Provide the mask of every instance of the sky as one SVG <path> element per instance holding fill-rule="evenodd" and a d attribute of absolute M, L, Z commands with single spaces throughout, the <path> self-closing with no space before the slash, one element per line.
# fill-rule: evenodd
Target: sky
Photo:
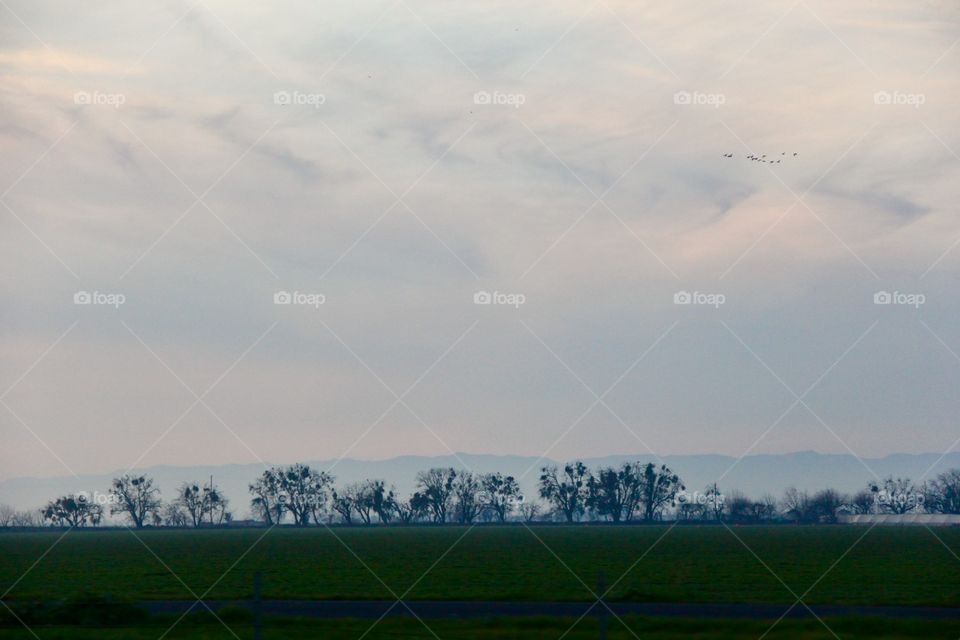
<path fill-rule="evenodd" d="M 458 451 L 571 458 L 626 453 L 767 453 L 812 450 L 875 457 L 897 452 L 945 452 L 957 445 L 960 360 L 957 283 L 960 261 L 958 86 L 960 8 L 947 1 L 625 2 L 297 2 L 195 1 L 56 3 L 42 0 L 0 2 L 0 478 L 95 473 L 134 467 L 443 454 Z"/>

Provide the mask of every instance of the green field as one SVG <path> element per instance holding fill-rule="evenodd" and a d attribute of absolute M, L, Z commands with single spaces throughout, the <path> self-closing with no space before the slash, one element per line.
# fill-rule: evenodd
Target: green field
<path fill-rule="evenodd" d="M 411 599 L 493 600 L 593 600 L 585 584 L 594 589 L 600 572 L 613 587 L 609 599 L 676 602 L 794 602 L 790 589 L 809 603 L 960 606 L 960 543 L 960 529 L 911 527 L 817 527 L 763 526 L 727 528 L 715 526 L 661 526 L 513 527 L 376 528 L 199 530 L 85 531 L 25 533 L 0 533 L 0 588 L 8 601 L 48 601 L 81 592 L 118 595 L 129 600 L 193 598 L 191 592 L 213 599 L 250 598 L 254 573 L 263 572 L 263 597 L 278 599 L 390 599 L 396 594 Z"/>
<path fill-rule="evenodd" d="M 423 638 L 433 640 L 505 640 L 509 639 L 556 640 L 596 640 L 599 636 L 599 623 L 593 619 L 516 619 L 459 621 L 431 620 L 422 623 L 413 619 L 388 618 L 380 622 L 352 620 L 317 621 L 266 619 L 262 636 L 268 640 L 315 638 L 335 640 Z M 161 637 L 173 640 L 230 640 L 254 638 L 249 622 L 227 619 L 229 630 L 216 621 L 197 621 L 188 619 L 178 624 L 166 635 L 173 621 L 160 621 L 134 628 L 77 628 L 33 627 L 33 634 L 22 628 L 0 629 L 0 640 L 24 639 L 61 640 L 156 640 Z M 784 620 L 777 624 L 765 638 L 780 640 L 836 640 L 834 633 L 845 640 L 956 639 L 960 634 L 960 623 L 890 620 L 859 620 L 826 618 L 824 622 Z M 703 640 L 758 640 L 771 626 L 773 621 L 663 620 L 640 619 L 628 616 L 621 621 L 608 620 L 608 640 L 687 640 L 694 637 Z"/>

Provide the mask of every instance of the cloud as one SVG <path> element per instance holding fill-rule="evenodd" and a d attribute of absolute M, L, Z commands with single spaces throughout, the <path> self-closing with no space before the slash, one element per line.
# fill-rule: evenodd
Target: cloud
<path fill-rule="evenodd" d="M 8 73 L 26 74 L 35 73 L 50 73 L 61 74 L 65 72 L 98 76 L 114 76 L 130 72 L 137 73 L 136 69 L 131 70 L 118 61 L 94 55 L 60 49 L 36 48 L 38 49 L 25 49 L 0 52 L 0 66 L 5 67 Z"/>
<path fill-rule="evenodd" d="M 135 6 L 67 13 L 47 1 L 16 9 L 48 49 L 14 24 L 0 51 L 3 156 L 0 160 L 0 194 L 16 216 L 0 207 L 4 316 L 2 380 L 19 382 L 10 404 L 77 471 L 107 470 L 129 463 L 176 417 L 178 383 L 122 325 L 126 323 L 191 386 L 202 390 L 251 349 L 211 395 L 211 403 L 244 440 L 209 454 L 210 462 L 248 459 L 247 445 L 268 460 L 333 457 L 349 449 L 358 457 L 467 450 L 540 455 L 594 399 L 577 378 L 599 394 L 642 356 L 610 400 L 617 414 L 664 453 L 742 453 L 791 401 L 775 378 L 723 327 L 725 322 L 783 379 L 800 390 L 818 378 L 878 319 L 880 327 L 832 368 L 811 408 L 864 455 L 947 448 L 945 417 L 956 410 L 949 394 L 925 394 L 952 374 L 949 354 L 919 320 L 958 350 L 954 282 L 960 259 L 955 187 L 958 169 L 956 12 L 938 3 L 774 6 L 756 1 L 735 12 L 725 5 L 538 5 L 498 2 L 474 7 L 313 5 L 296 11 L 248 3 L 169 4 L 145 14 Z M 638 450 L 638 443 L 616 418 L 595 409 L 552 453 L 558 457 Z M 17 423 L 0 459 L 4 475 L 60 473 L 59 465 Z M 845 450 L 814 418 L 791 414 L 759 451 L 788 447 Z M 152 462 L 178 463 L 178 448 L 222 437 L 222 425 L 199 411 L 171 444 L 155 449 Z M 919 310 L 872 305 L 877 290 L 923 291 L 929 303 Z M 78 290 L 123 291 L 129 302 L 117 311 L 72 304 Z M 524 293 L 528 302 L 519 310 L 472 304 L 476 290 Z M 273 305 L 273 293 L 279 290 L 324 293 L 322 309 Z M 719 310 L 672 304 L 679 290 L 725 293 Z M 400 393 L 426 371 L 409 400 L 380 419 L 370 437 L 356 440 L 395 400 L 380 381 Z M 76 320 L 79 325 L 37 367 L 29 367 Z M 750 152 L 784 160 L 776 166 L 749 161 Z M 915 98 L 880 105 L 876 92 Z M 897 362 L 910 363 L 910 385 L 904 386 Z M 122 105 L 93 99 L 97 93 L 123 96 Z M 676 321 L 676 333 L 656 341 Z"/>

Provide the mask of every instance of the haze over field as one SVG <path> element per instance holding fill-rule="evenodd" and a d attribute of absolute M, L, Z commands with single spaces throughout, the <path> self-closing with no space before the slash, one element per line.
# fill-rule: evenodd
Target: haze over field
<path fill-rule="evenodd" d="M 811 493 L 828 488 L 851 494 L 864 490 L 875 475 L 931 480 L 948 469 L 960 468 L 960 453 L 915 455 L 899 454 L 877 459 L 858 459 L 848 454 L 818 454 L 810 451 L 789 454 L 751 455 L 738 459 L 717 455 L 684 455 L 663 457 L 663 461 L 679 473 L 689 495 L 702 494 L 711 483 L 718 482 L 727 493 L 743 492 L 754 497 L 769 495 L 780 496 L 790 487 L 798 487 Z M 305 461 L 315 470 L 331 470 L 339 487 L 371 479 L 383 479 L 403 498 L 417 490 L 416 473 L 432 467 L 447 467 L 479 473 L 502 473 L 517 478 L 520 491 L 527 499 L 537 500 L 539 472 L 541 465 L 560 463 L 548 458 L 458 453 L 444 456 L 404 456 L 376 461 L 351 459 Z M 173 500 L 183 482 L 204 482 L 211 477 L 228 500 L 235 519 L 244 519 L 249 515 L 250 483 L 263 473 L 263 467 L 258 463 L 216 466 L 160 466 L 144 468 L 144 473 L 154 479 L 164 499 Z M 86 494 L 95 500 L 106 501 L 112 480 L 122 469 L 109 474 L 39 478 L 25 477 L 0 481 L 0 502 L 22 510 L 29 510 L 57 495 Z M 625 462 L 658 462 L 653 456 L 640 454 L 587 458 L 583 461 L 592 469 L 621 465 Z"/>
<path fill-rule="evenodd" d="M 947 1 L 678 3 L 485 1 L 470 7 L 407 0 L 361 3 L 186 2 L 66 4 L 39 0 L 5 0 L 0 7 L 0 394 L 0 479 L 99 474 L 130 468 L 448 455 L 453 451 L 566 459 L 654 451 L 657 455 L 819 452 L 878 458 L 895 453 L 945 453 L 957 444 L 960 371 L 958 178 L 960 174 L 959 8 Z M 90 292 L 90 304 L 74 304 L 78 292 Z"/>

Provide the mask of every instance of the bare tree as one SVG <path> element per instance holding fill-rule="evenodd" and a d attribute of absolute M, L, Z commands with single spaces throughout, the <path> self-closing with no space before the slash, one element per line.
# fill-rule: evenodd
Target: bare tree
<path fill-rule="evenodd" d="M 753 522 L 755 517 L 754 505 L 753 501 L 744 494 L 738 491 L 732 491 L 725 499 L 726 514 L 728 519 L 732 522 Z"/>
<path fill-rule="evenodd" d="M 172 504 L 182 510 L 190 524 L 194 527 L 198 527 L 203 523 L 206 507 L 205 498 L 202 490 L 197 484 L 184 482 L 179 488 L 177 492 L 177 496 Z"/>
<path fill-rule="evenodd" d="M 789 519 L 799 523 L 813 522 L 816 518 L 811 497 L 806 491 L 801 491 L 793 487 L 786 489 L 783 500 L 783 511 L 785 516 Z"/>
<path fill-rule="evenodd" d="M 925 506 L 928 511 L 947 514 L 960 514 L 960 469 L 952 469 L 939 475 L 927 485 L 926 492 Z"/>
<path fill-rule="evenodd" d="M 204 509 L 209 525 L 219 525 L 230 521 L 232 517 L 229 511 L 229 501 L 219 488 L 211 480 L 210 484 L 203 488 L 204 496 Z"/>
<path fill-rule="evenodd" d="M 454 483 L 458 474 L 453 468 L 433 468 L 426 471 L 422 471 L 417 474 L 417 484 L 432 514 L 434 523 L 442 524 L 447 521 L 448 513 L 452 509 L 454 494 Z"/>
<path fill-rule="evenodd" d="M 335 491 L 333 508 L 347 524 L 351 523 L 353 513 L 357 514 L 362 522 L 367 525 L 372 524 L 374 515 L 381 523 L 389 523 L 397 510 L 397 504 L 393 488 L 387 489 L 385 481 L 381 480 L 363 480 L 365 481 L 350 484 L 342 488 L 339 492 Z"/>
<path fill-rule="evenodd" d="M 251 504 L 251 509 L 255 517 L 268 525 L 281 524 L 286 513 L 286 508 L 283 502 L 283 496 L 280 475 L 276 469 L 268 469 L 254 482 L 249 485 L 249 491 L 252 495 Z"/>
<path fill-rule="evenodd" d="M 738 491 L 733 491 L 722 501 L 724 508 L 723 517 L 733 522 L 746 523 L 756 523 L 774 519 L 777 514 L 777 503 L 775 498 L 769 495 L 764 495 L 758 500 L 752 499 Z"/>
<path fill-rule="evenodd" d="M 769 494 L 765 494 L 758 500 L 754 502 L 753 508 L 756 515 L 756 519 L 760 521 L 767 521 L 776 518 L 777 514 L 777 502 L 775 497 Z"/>
<path fill-rule="evenodd" d="M 706 520 L 704 504 L 698 501 L 692 500 L 687 496 L 679 494 L 676 507 L 676 519 L 682 521 Z"/>
<path fill-rule="evenodd" d="M 101 506 L 92 502 L 83 495 L 66 495 L 58 498 L 48 503 L 41 511 L 43 519 L 57 526 L 83 527 L 90 523 L 95 526 L 100 524 L 103 514 L 103 510 Z"/>
<path fill-rule="evenodd" d="M 308 466 L 299 463 L 286 467 L 274 467 L 264 471 L 260 478 L 248 487 L 252 495 L 251 508 L 258 518 L 271 525 L 281 523 L 285 513 L 290 513 L 296 526 L 307 526 L 313 521 L 319 523 L 329 497 L 328 490 L 334 479 L 328 473 L 315 471 Z M 216 504 L 222 505 L 219 511 L 223 518 L 229 519 L 229 514 L 226 510 L 226 500 L 217 492 L 218 499 Z"/>
<path fill-rule="evenodd" d="M 166 526 L 171 527 L 187 527 L 190 517 L 178 501 L 173 501 L 164 504 L 161 510 L 162 523 Z"/>
<path fill-rule="evenodd" d="M 351 484 L 346 486 L 342 493 L 352 503 L 352 507 L 360 517 L 361 521 L 366 525 L 372 524 L 373 516 L 377 513 L 378 499 L 382 504 L 385 488 L 382 481 L 367 480 Z"/>
<path fill-rule="evenodd" d="M 357 484 L 349 484 L 338 490 L 334 489 L 332 493 L 331 507 L 340 517 L 342 522 L 349 525 L 353 523 L 353 515 L 357 508 L 359 490 Z"/>
<path fill-rule="evenodd" d="M 533 522 L 540 516 L 542 509 L 541 505 L 537 502 L 533 500 L 525 500 L 520 505 L 519 510 L 524 522 L 529 523 Z"/>
<path fill-rule="evenodd" d="M 414 493 L 407 501 L 399 500 L 395 501 L 395 509 L 398 519 L 404 524 L 409 524 L 418 520 L 424 517 L 430 509 L 427 498 L 422 494 L 418 492 Z"/>
<path fill-rule="evenodd" d="M 7 527 L 12 526 L 12 523 L 16 514 L 15 510 L 12 506 L 5 504 L 0 504 L 0 527 Z"/>
<path fill-rule="evenodd" d="M 562 514 L 568 523 L 571 523 L 583 513 L 589 494 L 588 484 L 589 480 L 589 473 L 587 467 L 580 461 L 565 464 L 562 471 L 558 471 L 557 466 L 547 466 L 542 468 L 539 483 L 539 489 L 540 497 L 551 503 L 556 511 Z"/>
<path fill-rule="evenodd" d="M 659 518 L 664 508 L 673 503 L 678 492 L 684 488 L 678 475 L 672 472 L 666 465 L 661 465 L 658 469 L 653 463 L 649 463 L 643 467 L 641 479 L 641 502 L 644 520 L 649 521 Z"/>
<path fill-rule="evenodd" d="M 138 476 L 127 474 L 114 479 L 110 491 L 114 501 L 111 507 L 111 514 L 122 514 L 127 516 L 137 529 L 143 528 L 144 524 L 153 520 L 161 507 L 160 490 L 155 487 L 152 479 L 142 475 Z"/>
<path fill-rule="evenodd" d="M 923 491 L 908 478 L 894 478 L 890 476 L 880 483 L 870 485 L 869 489 L 875 494 L 878 507 L 882 512 L 893 514 L 906 514 L 923 506 L 925 497 Z"/>
<path fill-rule="evenodd" d="M 705 489 L 703 496 L 704 517 L 708 519 L 719 521 L 723 520 L 726 512 L 726 497 L 720 490 L 716 482 Z"/>
<path fill-rule="evenodd" d="M 811 499 L 811 505 L 814 519 L 819 522 L 832 523 L 836 523 L 838 510 L 848 500 L 837 491 L 833 489 L 828 488 L 817 492 Z"/>
<path fill-rule="evenodd" d="M 459 473 L 454 481 L 453 486 L 455 505 L 455 513 L 457 521 L 462 524 L 473 524 L 482 507 L 481 496 L 481 481 L 471 471 L 464 471 Z"/>
<path fill-rule="evenodd" d="M 505 476 L 500 473 L 488 473 L 481 478 L 481 501 L 484 509 L 495 516 L 497 521 L 503 523 L 521 500 L 520 488 L 513 476 Z"/>
<path fill-rule="evenodd" d="M 384 480 L 372 480 L 368 482 L 368 487 L 367 491 L 372 509 L 381 523 L 389 523 L 394 517 L 397 511 L 397 501 L 395 495 L 395 490 L 393 487 L 387 488 Z"/>
<path fill-rule="evenodd" d="M 366 481 L 356 486 L 354 490 L 354 506 L 364 525 L 372 525 L 373 509 L 373 500 L 371 491 Z"/>
<path fill-rule="evenodd" d="M 321 513 L 328 497 L 327 491 L 333 480 L 332 476 L 325 472 L 318 472 L 313 470 L 307 465 L 298 463 L 288 467 L 275 469 L 279 478 L 283 501 L 297 526 L 306 526 L 310 524 L 311 518 L 315 518 L 317 514 Z"/>
<path fill-rule="evenodd" d="M 17 511 L 11 520 L 10 526 L 15 527 L 38 527 L 42 525 L 40 510 L 37 511 L 29 510 L 27 511 Z"/>
<path fill-rule="evenodd" d="M 849 511 L 855 514 L 869 514 L 874 512 L 877 508 L 876 499 L 876 494 L 869 489 L 863 489 L 847 498 L 846 505 Z"/>
<path fill-rule="evenodd" d="M 614 523 L 618 523 L 622 520 L 631 521 L 642 498 L 642 486 L 643 480 L 640 474 L 639 465 L 624 463 L 619 469 L 609 468 L 600 468 L 595 476 L 591 474 L 588 484 L 589 490 L 588 494 L 587 505 L 599 515 L 609 517 Z"/>

